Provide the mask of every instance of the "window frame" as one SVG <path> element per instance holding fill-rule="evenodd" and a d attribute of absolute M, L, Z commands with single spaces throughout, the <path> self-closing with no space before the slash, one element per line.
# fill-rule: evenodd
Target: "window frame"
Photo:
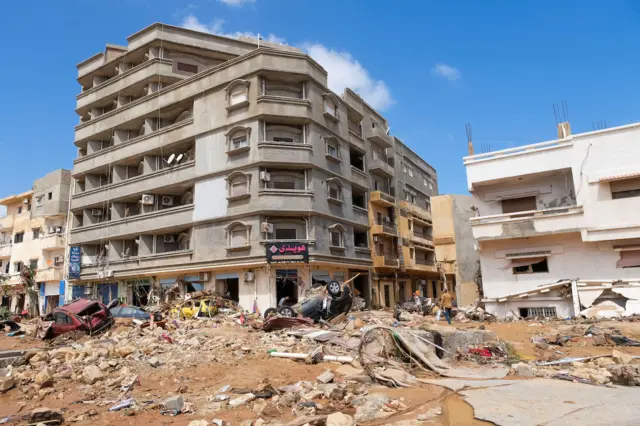
<path fill-rule="evenodd" d="M 24 242 L 24 236 L 25 232 L 23 231 L 15 234 L 14 233 L 13 242 L 14 244 L 18 244 Z"/>
<path fill-rule="evenodd" d="M 347 229 L 340 223 L 336 223 L 328 227 L 329 237 L 329 245 L 330 249 L 335 250 L 340 250 L 344 251 L 346 248 L 346 239 L 345 237 Z M 334 244 L 334 236 L 337 236 L 338 240 L 338 245 Z"/>
<path fill-rule="evenodd" d="M 226 95 L 226 104 L 227 102 L 226 110 L 231 111 L 249 105 L 250 101 L 250 95 L 249 91 L 251 82 L 249 80 L 237 79 L 228 84 L 225 89 Z M 233 101 L 239 93 L 244 93 L 244 97 L 237 101 Z"/>
<path fill-rule="evenodd" d="M 235 221 L 226 226 L 227 248 L 228 251 L 243 250 L 247 249 L 251 247 L 250 239 L 251 225 L 248 223 L 239 221 Z M 234 245 L 234 234 L 240 232 L 244 233 L 244 244 L 238 245 Z"/>
<path fill-rule="evenodd" d="M 549 273 L 548 257 L 546 257 L 541 261 L 533 264 L 517 267 L 511 267 L 512 275 L 526 275 L 542 273 Z M 546 270 L 541 270 L 535 271 L 533 267 L 534 265 L 538 265 L 543 263 L 546 267 Z M 519 271 L 515 270 L 519 269 Z"/>
<path fill-rule="evenodd" d="M 178 72 L 190 74 L 194 75 L 198 73 L 200 68 L 197 64 L 193 64 L 188 62 L 178 61 L 176 61 L 176 69 Z M 192 69 L 195 68 L 195 71 Z"/>
<path fill-rule="evenodd" d="M 328 92 L 323 94 L 323 115 L 331 120 L 336 122 L 339 121 L 339 109 L 340 101 L 338 97 L 332 93 Z"/>
<path fill-rule="evenodd" d="M 234 200 L 251 197 L 251 174 L 239 171 L 235 171 L 230 174 L 225 178 L 227 182 L 227 200 Z M 234 188 L 241 185 L 246 186 L 246 191 L 242 193 L 234 193 Z"/>
<path fill-rule="evenodd" d="M 229 155 L 232 155 L 250 150 L 251 140 L 251 127 L 238 126 L 234 126 L 225 134 L 227 146 L 227 151 L 225 152 Z M 238 139 L 243 137 L 245 138 L 245 144 L 241 146 L 235 147 L 234 144 L 234 140 Z"/>
<path fill-rule="evenodd" d="M 326 189 L 327 193 L 326 192 L 327 199 L 330 203 L 339 204 L 343 204 L 344 200 L 343 188 L 344 186 L 341 180 L 337 178 L 330 178 L 325 181 L 326 185 Z M 331 194 L 332 189 L 336 193 L 337 197 L 333 197 Z"/>

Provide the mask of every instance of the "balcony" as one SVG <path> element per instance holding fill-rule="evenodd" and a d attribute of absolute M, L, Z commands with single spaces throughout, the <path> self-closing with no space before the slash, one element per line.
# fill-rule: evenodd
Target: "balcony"
<path fill-rule="evenodd" d="M 384 148 L 392 148 L 393 146 L 392 140 L 390 136 L 385 133 L 381 128 L 378 127 L 368 130 L 367 135 L 367 139 L 371 142 L 376 144 Z"/>
<path fill-rule="evenodd" d="M 41 282 L 58 281 L 64 279 L 63 268 L 62 266 L 51 267 L 46 269 L 38 270 L 35 277 L 37 282 Z"/>
<path fill-rule="evenodd" d="M 356 133 L 351 130 L 349 130 L 349 142 L 355 147 L 364 152 L 366 149 L 365 143 L 362 137 Z"/>
<path fill-rule="evenodd" d="M 195 136 L 197 132 L 195 128 L 193 118 L 189 118 L 136 137 L 122 142 L 101 150 L 78 158 L 74 160 L 74 167 L 73 171 L 74 175 L 83 174 L 99 168 L 107 166 L 121 159 L 144 155 L 158 149 L 158 147 L 170 147 L 170 145 L 189 139 Z"/>
<path fill-rule="evenodd" d="M 312 162 L 313 149 L 311 144 L 263 141 L 258 143 L 258 161 L 262 163 L 268 163 L 272 165 L 306 164 L 310 165 Z"/>
<path fill-rule="evenodd" d="M 137 277 L 143 272 L 152 270 L 156 273 L 161 270 L 171 269 L 176 270 L 192 261 L 193 253 L 192 249 L 150 254 L 142 256 L 132 257 L 120 260 L 110 260 L 108 266 L 103 262 L 100 264 L 82 264 L 81 269 L 81 275 L 82 279 L 86 279 L 97 278 L 97 273 L 108 269 L 114 272 L 114 276 L 119 278 L 128 277 Z"/>
<path fill-rule="evenodd" d="M 389 165 L 384 159 L 377 158 L 372 160 L 369 166 L 369 170 L 378 174 L 385 177 L 393 177 L 395 173 L 393 166 Z"/>
<path fill-rule="evenodd" d="M 80 115 L 84 115 L 86 109 L 94 103 L 107 97 L 116 96 L 120 91 L 129 89 L 138 86 L 143 86 L 151 81 L 157 82 L 159 78 L 165 80 L 172 80 L 176 81 L 184 78 L 183 76 L 173 73 L 171 60 L 163 58 L 154 58 L 109 79 L 100 85 L 85 91 L 77 95 L 77 110 Z"/>
<path fill-rule="evenodd" d="M 11 256 L 12 250 L 12 245 L 10 244 L 2 244 L 4 245 L 0 245 L 0 258 L 7 258 Z"/>
<path fill-rule="evenodd" d="M 65 235 L 59 234 L 50 234 L 41 238 L 41 250 L 45 251 L 63 249 L 65 248 Z"/>
<path fill-rule="evenodd" d="M 369 223 L 368 212 L 367 210 L 361 207 L 353 205 L 352 208 L 354 215 L 354 220 L 357 222 L 368 226 Z"/>
<path fill-rule="evenodd" d="M 433 238 L 423 234 L 419 234 L 413 233 L 411 234 L 410 235 L 410 240 L 411 242 L 426 246 L 433 247 L 434 247 L 434 245 Z"/>
<path fill-rule="evenodd" d="M 193 212 L 194 208 L 193 204 L 180 206 L 127 217 L 128 218 L 102 222 L 97 224 L 80 227 L 71 230 L 71 239 L 70 244 L 74 245 L 113 238 L 138 235 L 144 233 L 151 233 L 160 230 L 190 225 L 193 220 Z"/>
<path fill-rule="evenodd" d="M 400 201 L 400 209 L 406 209 L 408 213 L 410 213 L 415 218 L 424 222 L 431 224 L 432 218 L 431 212 L 406 201 Z"/>
<path fill-rule="evenodd" d="M 474 217 L 470 219 L 474 238 L 478 240 L 490 240 L 520 238 L 541 235 L 561 233 L 579 232 L 582 227 L 582 221 L 584 212 L 582 206 L 569 206 L 555 208 L 517 212 L 504 214 Z"/>
<path fill-rule="evenodd" d="M 258 196 L 257 204 L 251 208 L 260 211 L 286 211 L 293 212 L 308 211 L 312 209 L 313 197 L 313 192 L 308 190 L 288 190 L 280 189 L 260 188 Z M 228 214 L 235 214 L 234 208 L 230 207 Z"/>
<path fill-rule="evenodd" d="M 311 104 L 310 100 L 287 97 L 268 95 L 263 95 L 257 97 L 257 113 L 264 116 L 275 117 L 290 117 L 304 119 L 310 118 Z"/>
<path fill-rule="evenodd" d="M 395 206 L 396 201 L 394 197 L 384 192 L 378 190 L 370 192 L 370 202 L 376 205 L 383 207 L 391 207 Z"/>
<path fill-rule="evenodd" d="M 369 179 L 367 173 L 353 166 L 351 166 L 351 181 L 355 184 L 363 188 L 368 188 L 369 184 Z"/>
<path fill-rule="evenodd" d="M 15 215 L 11 214 L 8 214 L 0 219 L 0 231 L 12 229 L 14 227 L 14 223 Z"/>
<path fill-rule="evenodd" d="M 166 168 L 150 173 L 144 174 L 118 182 L 73 195 L 71 202 L 71 209 L 75 210 L 89 206 L 102 205 L 106 197 L 107 191 L 110 200 L 115 201 L 121 198 L 144 193 L 151 193 L 169 185 L 175 185 L 188 182 L 196 178 L 195 161 L 191 161 L 168 168 Z"/>
<path fill-rule="evenodd" d="M 438 272 L 435 262 L 431 261 L 415 260 L 411 260 L 406 266 L 407 269 L 423 272 Z"/>
<path fill-rule="evenodd" d="M 397 237 L 398 232 L 395 226 L 391 222 L 386 224 L 376 224 L 371 227 L 371 231 L 373 235 L 385 235 L 393 237 Z"/>
<path fill-rule="evenodd" d="M 399 263 L 397 258 L 395 258 L 384 256 L 374 255 L 376 256 L 372 256 L 373 260 L 373 266 L 376 268 L 398 268 Z"/>

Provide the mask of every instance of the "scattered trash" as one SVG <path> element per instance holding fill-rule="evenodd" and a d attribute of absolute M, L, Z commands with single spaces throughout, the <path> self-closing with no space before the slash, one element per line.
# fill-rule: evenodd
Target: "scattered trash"
<path fill-rule="evenodd" d="M 109 411 L 113 412 L 128 408 L 134 405 L 135 401 L 132 397 L 129 399 L 125 400 L 109 408 L 108 412 Z"/>

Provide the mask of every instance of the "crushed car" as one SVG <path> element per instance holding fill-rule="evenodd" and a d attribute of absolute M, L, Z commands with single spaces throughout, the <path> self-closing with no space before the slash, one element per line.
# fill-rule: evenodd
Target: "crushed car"
<path fill-rule="evenodd" d="M 99 301 L 90 299 L 78 299 L 78 300 L 57 308 L 51 313 L 38 319 L 37 336 L 44 339 L 52 338 L 67 333 L 74 331 L 78 331 L 90 334 L 94 334 L 102 331 L 112 326 L 114 321 L 109 308 Z"/>
<path fill-rule="evenodd" d="M 278 308 L 270 308 L 265 311 L 265 319 L 273 315 L 278 314 L 284 317 L 295 317 L 299 316 L 313 319 L 317 323 L 321 320 L 328 321 L 343 313 L 348 313 L 352 307 L 353 297 L 350 287 L 337 281 L 331 281 L 324 287 L 324 291 L 317 293 L 297 304 L 292 306 L 282 306 Z"/>
<path fill-rule="evenodd" d="M 110 308 L 111 315 L 115 318 L 130 318 L 139 319 L 144 321 L 148 321 L 151 319 L 151 315 L 154 315 L 154 321 L 158 321 L 162 319 L 160 313 L 151 313 L 139 307 L 133 306 L 120 305 Z"/>
<path fill-rule="evenodd" d="M 191 299 L 177 305 L 170 311 L 170 315 L 175 318 L 175 317 L 184 319 L 196 317 L 210 317 L 215 316 L 218 312 L 218 301 L 211 299 L 203 299 L 197 300 Z"/>

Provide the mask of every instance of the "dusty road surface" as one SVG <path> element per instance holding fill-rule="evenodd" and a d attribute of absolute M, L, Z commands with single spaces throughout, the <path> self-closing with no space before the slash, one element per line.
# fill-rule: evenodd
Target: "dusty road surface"
<path fill-rule="evenodd" d="M 93 425 L 133 424 L 198 426 L 206 424 L 247 425 L 394 425 L 398 426 L 423 425 L 540 424 L 525 422 L 527 405 L 517 406 L 525 414 L 515 423 L 492 412 L 501 406 L 501 391 L 495 381 L 445 379 L 409 358 L 400 356 L 384 360 L 388 372 L 408 374 L 401 380 L 410 379 L 410 387 L 392 388 L 374 380 L 360 361 L 358 349 L 364 330 L 375 325 L 389 325 L 399 332 L 435 328 L 442 331 L 446 346 L 448 330 L 456 332 L 462 346 L 452 350 L 460 355 L 445 358 L 450 366 L 485 368 L 497 363 L 520 363 L 505 380 L 511 385 L 521 382 L 545 380 L 544 386 L 558 388 L 558 395 L 593 391 L 604 392 L 602 398 L 618 395 L 621 406 L 636 397 L 635 388 L 618 386 L 613 382 L 619 377 L 606 371 L 607 367 L 624 367 L 625 378 L 634 377 L 635 358 L 612 361 L 612 349 L 631 356 L 640 354 L 640 348 L 599 346 L 583 332 L 590 325 L 572 321 L 489 323 L 455 323 L 450 329 L 443 321 L 435 325 L 432 317 L 414 317 L 398 324 L 389 313 L 360 313 L 331 330 L 317 326 L 307 329 L 286 329 L 266 332 L 238 323 L 235 315 L 205 320 L 172 321 L 165 329 L 140 328 L 127 321 L 119 321 L 116 327 L 99 336 L 68 336 L 45 342 L 29 337 L 8 337 L 0 331 L 0 350 L 26 350 L 25 365 L 15 365 L 1 371 L 15 382 L 0 394 L 0 424 L 25 424 L 32 410 L 44 407 L 61 412 L 66 424 Z M 324 354 L 351 356 L 355 361 L 347 363 L 329 362 L 308 363 L 304 361 L 271 357 L 270 351 L 308 354 L 322 346 Z M 609 321 L 596 323 L 602 329 L 636 339 L 640 338 L 640 322 Z M 534 361 L 593 355 L 609 355 L 602 361 L 539 368 Z M 499 348 L 505 345 L 507 341 L 516 354 L 478 359 L 468 356 L 469 348 Z M 568 398 L 564 401 L 545 400 L 546 407 L 557 405 L 564 410 L 564 420 L 583 419 L 590 408 L 579 404 L 580 411 L 566 410 L 569 400 L 579 403 L 578 398 Z M 458 336 L 473 336 L 482 326 L 499 338 L 496 343 L 469 344 Z M 541 347 L 532 343 L 532 336 L 571 335 L 562 346 Z M 569 373 L 587 377 L 591 384 L 578 384 L 555 379 L 566 368 Z M 181 396 L 180 413 L 167 412 L 167 399 Z M 108 409 L 131 398 L 133 406 L 114 412 Z M 538 387 L 525 388 L 514 387 L 514 392 L 537 391 Z M 291 335 L 300 330 L 311 333 L 307 336 Z M 347 417 L 338 419 L 333 413 L 342 413 Z"/>

